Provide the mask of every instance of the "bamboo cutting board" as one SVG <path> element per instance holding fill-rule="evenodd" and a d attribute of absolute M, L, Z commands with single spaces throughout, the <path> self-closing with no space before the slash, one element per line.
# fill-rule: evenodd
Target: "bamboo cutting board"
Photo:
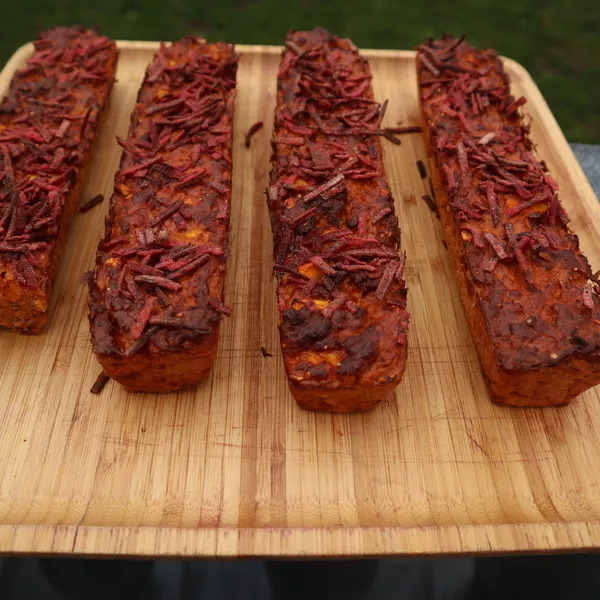
<path fill-rule="evenodd" d="M 298 410 L 288 391 L 278 341 L 269 223 L 263 193 L 267 181 L 279 48 L 240 45 L 234 152 L 232 247 L 225 297 L 234 314 L 222 324 L 218 358 L 210 379 L 198 388 L 171 394 L 128 394 L 112 381 L 98 397 L 88 392 L 100 369 L 90 350 L 86 312 L 87 291 L 79 276 L 92 266 L 108 203 L 75 217 L 58 279 L 50 325 L 44 336 L 28 337 L 0 330 L 0 552 L 195 556 L 362 555 L 501 552 L 592 548 L 600 546 L 600 409 L 597 389 L 585 393 L 573 406 L 544 410 L 500 408 L 489 402 L 437 221 L 420 197 L 428 191 L 414 163 L 426 157 L 420 134 L 403 135 L 401 147 L 383 142 L 387 170 L 403 230 L 403 246 L 408 255 L 409 310 L 412 314 L 407 371 L 395 394 L 372 413 L 357 416 L 318 414 Z M 562 189 L 562 198 L 593 267 L 600 268 L 600 207 L 546 104 L 527 72 L 512 60 L 505 61 L 516 91 L 530 99 L 526 107 L 533 117 L 533 137 Z M 137 89 L 156 43 L 122 42 L 117 83 L 84 196 L 110 195 L 120 152 L 114 135 L 125 135 Z M 390 98 L 385 125 L 410 125 L 419 122 L 412 51 L 365 51 L 371 62 L 377 99 Z M 0 76 L 0 94 L 32 49 L 26 45 L 15 54 Z M 265 125 L 246 150 L 243 143 L 248 127 L 260 119 Z M 261 345 L 275 356 L 262 357 Z"/>

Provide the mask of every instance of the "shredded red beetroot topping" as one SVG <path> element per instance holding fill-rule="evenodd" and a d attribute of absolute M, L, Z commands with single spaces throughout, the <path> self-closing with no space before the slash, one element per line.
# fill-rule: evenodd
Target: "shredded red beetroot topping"
<path fill-rule="evenodd" d="M 395 344 L 403 344 L 408 321 L 403 259 L 398 259 L 399 230 L 392 197 L 385 178 L 378 135 L 386 137 L 382 122 L 387 102 L 380 106 L 373 98 L 369 66 L 349 40 L 342 40 L 318 29 L 311 32 L 291 33 L 287 39 L 278 75 L 278 99 L 273 137 L 272 167 L 267 195 L 274 235 L 274 268 L 279 281 L 278 298 L 282 319 L 281 332 L 285 359 L 296 363 L 286 366 L 293 379 L 301 370 L 308 373 L 304 381 L 360 374 L 379 360 L 379 350 L 390 339 Z M 306 367 L 307 349 L 320 352 L 321 366 Z M 330 351 L 340 360 L 325 358 Z M 392 349 L 390 356 L 398 357 L 398 352 Z"/>
<path fill-rule="evenodd" d="M 78 181 L 82 166 L 87 162 L 98 127 L 100 114 L 107 101 L 114 78 L 117 54 L 114 42 L 90 30 L 63 27 L 52 29 L 42 34 L 34 43 L 34 53 L 24 68 L 13 77 L 7 96 L 0 105 L 0 259 L 4 270 L 11 268 L 18 282 L 31 289 L 50 285 L 57 235 L 68 224 L 63 222 L 65 203 Z"/>
<path fill-rule="evenodd" d="M 558 186 L 547 170 L 545 163 L 537 158 L 529 134 L 529 126 L 519 110 L 526 100 L 511 95 L 508 77 L 496 52 L 472 48 L 461 38 L 444 37 L 418 46 L 417 65 L 422 107 L 430 144 L 448 197 L 448 206 L 460 235 L 465 261 L 488 326 L 499 352 L 502 364 L 508 368 L 526 368 L 545 363 L 549 356 L 564 356 L 573 351 L 589 351 L 600 346 L 597 293 L 589 264 L 580 251 L 578 239 L 568 228 L 568 217 L 558 198 Z"/>
<path fill-rule="evenodd" d="M 231 146 L 237 58 L 232 46 L 223 43 L 211 44 L 192 38 L 185 38 L 170 46 L 162 46 L 148 68 L 133 115 L 127 140 L 117 140 L 123 149 L 123 156 L 115 184 L 105 238 L 100 242 L 95 276 L 91 284 L 90 317 L 93 347 L 97 353 L 131 356 L 143 349 L 174 350 L 189 340 L 209 334 L 222 316 L 231 312 L 222 300 L 225 264 L 228 253 L 228 236 L 231 192 Z"/>

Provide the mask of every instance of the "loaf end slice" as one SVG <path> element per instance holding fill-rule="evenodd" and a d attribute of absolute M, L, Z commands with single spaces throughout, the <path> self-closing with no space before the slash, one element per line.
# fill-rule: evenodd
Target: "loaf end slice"
<path fill-rule="evenodd" d="M 78 27 L 60 27 L 43 32 L 34 43 L 34 52 L 23 68 L 14 75 L 0 109 L 0 325 L 25 333 L 40 334 L 48 320 L 53 285 L 70 222 L 77 207 L 91 157 L 93 144 L 98 135 L 102 118 L 107 107 L 115 76 L 118 53 L 114 42 L 96 32 Z"/>
<path fill-rule="evenodd" d="M 169 46 L 161 46 L 147 70 L 132 116 L 128 139 L 118 141 L 124 150 L 109 208 L 105 236 L 99 243 L 95 270 L 90 279 L 89 316 L 93 349 L 106 374 L 131 391 L 160 392 L 181 389 L 198 383 L 210 373 L 217 350 L 220 319 L 231 312 L 223 301 L 226 266 L 229 250 L 233 119 L 237 57 L 232 46 L 222 43 L 209 44 L 195 38 L 186 38 Z"/>
<path fill-rule="evenodd" d="M 408 315 L 406 310 L 405 257 L 398 254 L 400 233 L 393 200 L 385 175 L 379 138 L 385 107 L 374 102 L 369 65 L 351 42 L 334 36 L 320 28 L 307 32 L 293 32 L 288 36 L 279 71 L 270 184 L 267 194 L 274 241 L 274 258 L 283 358 L 291 392 L 301 407 L 317 411 L 348 412 L 371 410 L 395 389 L 402 377 L 406 362 Z"/>
<path fill-rule="evenodd" d="M 568 226 L 568 217 L 559 200 L 558 186 L 537 154 L 529 135 L 528 125 L 520 110 L 526 99 L 511 96 L 509 78 L 496 51 L 472 48 L 464 40 L 445 37 L 418 47 L 417 66 L 424 134 L 443 231 L 457 279 L 461 298 L 492 401 L 507 406 L 558 406 L 572 401 L 577 395 L 600 382 L 600 305 L 597 293 L 598 284 L 574 234 Z"/>

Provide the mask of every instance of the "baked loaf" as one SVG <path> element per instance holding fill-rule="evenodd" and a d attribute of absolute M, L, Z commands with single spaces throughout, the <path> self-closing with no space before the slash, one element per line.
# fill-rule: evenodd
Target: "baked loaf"
<path fill-rule="evenodd" d="M 216 353 L 220 318 L 230 310 L 222 303 L 228 244 L 231 190 L 232 135 L 237 57 L 232 46 L 222 43 L 210 44 L 194 38 L 185 38 L 169 46 L 162 46 L 148 67 L 131 120 L 128 139 L 118 141 L 124 149 L 107 218 L 105 237 L 99 243 L 95 272 L 90 281 L 90 320 L 92 344 L 105 373 L 132 391 L 169 391 L 196 384 L 209 373 Z"/>
<path fill-rule="evenodd" d="M 558 187 L 543 163 L 535 155 L 526 124 L 518 109 L 526 100 L 511 97 L 508 77 L 495 50 L 477 50 L 460 39 L 445 37 L 418 47 L 417 65 L 423 126 L 442 226 L 459 285 L 460 294 L 492 400 L 499 404 L 518 406 L 548 406 L 566 404 L 583 391 L 600 382 L 600 318 L 597 283 L 579 247 L 578 237 L 569 230 L 567 216 L 559 201 Z"/>
<path fill-rule="evenodd" d="M 348 412 L 371 410 L 398 385 L 405 367 L 407 344 L 406 288 L 403 278 L 404 258 L 397 255 L 400 234 L 391 193 L 385 177 L 378 134 L 384 109 L 374 101 L 369 66 L 350 40 L 336 38 L 320 28 L 309 32 L 293 32 L 288 35 L 279 71 L 270 185 L 267 193 L 274 240 L 274 269 L 278 280 L 277 297 L 281 319 L 280 332 L 284 362 L 292 394 L 300 406 L 317 411 Z"/>
<path fill-rule="evenodd" d="M 6 97 L 0 105 L 0 325 L 28 333 L 40 333 L 47 321 L 53 283 L 67 230 L 78 203 L 84 170 L 90 159 L 93 142 L 99 130 L 101 117 L 107 105 L 116 72 L 117 52 L 114 42 L 89 30 L 76 27 L 62 27 L 43 32 L 34 43 L 34 52 L 24 68 L 13 77 Z"/>

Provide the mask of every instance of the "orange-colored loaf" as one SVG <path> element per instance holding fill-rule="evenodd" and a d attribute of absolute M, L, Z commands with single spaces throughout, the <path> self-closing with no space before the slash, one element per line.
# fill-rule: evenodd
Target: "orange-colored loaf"
<path fill-rule="evenodd" d="M 542 162 L 536 157 L 527 126 L 518 109 L 526 100 L 511 97 L 508 77 L 495 50 L 477 50 L 461 40 L 447 37 L 421 45 L 418 49 L 417 66 L 424 131 L 437 201 L 450 256 L 455 268 L 463 304 L 492 401 L 510 406 L 549 406 L 565 404 L 590 387 L 600 383 L 600 305 L 596 282 L 575 234 L 568 229 L 568 218 L 558 199 L 558 187 Z"/>
<path fill-rule="evenodd" d="M 403 278 L 404 259 L 397 256 L 400 234 L 391 193 L 386 180 L 378 137 L 384 109 L 373 100 L 369 65 L 350 40 L 338 39 L 320 28 L 309 32 L 294 32 L 288 36 L 279 72 L 271 173 L 268 200 L 274 239 L 274 268 L 278 278 L 277 295 L 281 320 L 280 331 L 284 362 L 292 394 L 300 406 L 317 411 L 346 412 L 370 410 L 394 390 L 402 376 L 406 363 L 408 315 L 406 311 L 406 290 Z"/>
<path fill-rule="evenodd" d="M 101 118 L 108 102 L 115 75 L 118 53 L 114 42 L 90 30 L 61 27 L 44 32 L 34 43 L 35 51 L 22 70 L 13 77 L 6 97 L 0 106 L 0 309 L 0 325 L 28 333 L 40 333 L 47 322 L 53 284 L 68 227 L 78 204 L 84 170 L 90 161 L 92 146 L 99 130 Z"/>
<path fill-rule="evenodd" d="M 194 38 L 185 38 L 169 46 L 162 46 L 149 66 L 136 103 L 127 140 L 119 140 L 124 150 L 109 208 L 105 236 L 99 243 L 95 272 L 90 281 L 89 316 L 93 349 L 106 374 L 120 382 L 127 390 L 160 392 L 183 388 L 200 382 L 211 369 L 216 353 L 220 318 L 230 310 L 222 303 L 227 255 L 231 192 L 232 135 L 237 57 L 232 46 L 222 43 L 210 44 Z"/>

